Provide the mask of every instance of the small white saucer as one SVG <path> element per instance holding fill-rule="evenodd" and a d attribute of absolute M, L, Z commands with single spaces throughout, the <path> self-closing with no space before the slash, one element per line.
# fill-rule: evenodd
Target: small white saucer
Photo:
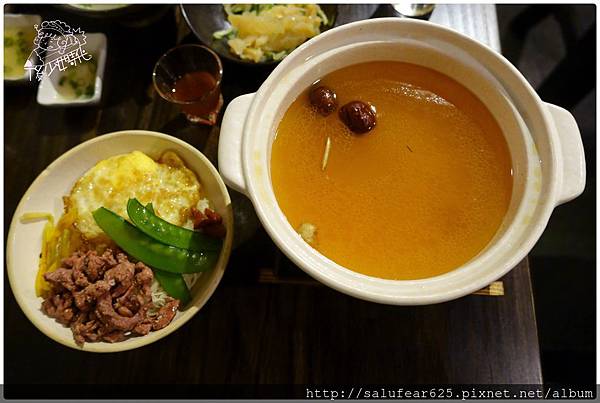
<path fill-rule="evenodd" d="M 85 51 L 97 60 L 97 66 L 93 96 L 88 98 L 66 98 L 57 91 L 58 84 L 62 76 L 67 72 L 69 67 L 63 71 L 55 70 L 49 75 L 44 71 L 37 93 L 37 102 L 42 105 L 51 106 L 82 106 L 95 105 L 99 103 L 102 95 L 102 85 L 107 53 L 107 37 L 102 33 L 91 33 L 85 34 L 86 42 L 82 47 Z M 80 35 L 75 36 L 80 38 Z"/>

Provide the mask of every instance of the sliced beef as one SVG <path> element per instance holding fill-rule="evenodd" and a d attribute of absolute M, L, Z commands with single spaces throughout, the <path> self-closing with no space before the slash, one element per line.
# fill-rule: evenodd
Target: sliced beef
<path fill-rule="evenodd" d="M 49 316 L 55 318 L 60 323 L 67 326 L 73 319 L 75 315 L 73 308 L 73 296 L 68 292 L 54 294 L 51 298 L 46 299 L 42 304 L 42 311 Z"/>
<path fill-rule="evenodd" d="M 88 255 L 80 255 L 72 260 L 72 274 L 75 284 L 79 287 L 87 287 L 90 283 L 85 272 L 85 268 L 87 267 L 88 263 Z"/>
<path fill-rule="evenodd" d="M 113 299 L 122 295 L 130 288 L 133 283 L 134 277 L 134 269 L 135 265 L 128 261 L 120 262 L 116 266 L 105 272 L 104 276 L 104 280 L 116 285 L 113 289 L 111 293 Z"/>
<path fill-rule="evenodd" d="M 143 320 L 146 314 L 144 307 L 141 307 L 136 314 L 131 317 L 128 317 L 120 315 L 115 311 L 112 304 L 112 299 L 108 293 L 99 298 L 97 302 L 95 312 L 101 321 L 112 328 L 125 331 L 130 331 Z"/>
<path fill-rule="evenodd" d="M 111 283 L 105 280 L 101 280 L 97 282 L 89 285 L 81 291 L 74 293 L 75 303 L 78 309 L 85 312 L 90 310 L 95 304 L 97 299 L 103 295 L 108 293 L 111 288 Z"/>
<path fill-rule="evenodd" d="M 153 280 L 153 274 L 150 268 L 149 268 L 141 262 L 138 262 L 135 266 L 135 278 L 138 285 L 142 289 L 140 290 L 144 297 L 145 301 L 151 300 L 151 287 Z"/>
<path fill-rule="evenodd" d="M 141 335 L 145 335 L 149 333 L 152 329 L 153 325 L 151 321 L 146 321 L 137 325 L 133 330 L 136 334 Z"/>
<path fill-rule="evenodd" d="M 118 330 L 114 330 L 102 336 L 102 340 L 108 342 L 113 343 L 123 341 L 127 339 L 127 337 L 123 331 Z"/>
<path fill-rule="evenodd" d="M 75 263 L 83 254 L 80 252 L 75 252 L 74 254 L 67 258 L 63 259 L 61 263 L 63 268 L 72 268 L 75 264 Z"/>
<path fill-rule="evenodd" d="M 117 311 L 119 315 L 127 317 L 133 317 L 134 315 L 132 311 L 128 308 L 124 306 L 120 306 L 115 310 Z"/>
<path fill-rule="evenodd" d="M 100 322 L 98 322 L 95 316 L 86 312 L 80 312 L 77 317 L 75 321 L 71 324 L 71 328 L 76 342 L 81 345 L 86 341 L 94 342 L 99 340 L 97 331 L 100 326 Z"/>
<path fill-rule="evenodd" d="M 180 301 L 176 299 L 170 299 L 164 306 L 160 308 L 152 325 L 153 330 L 158 330 L 163 328 L 167 326 L 172 320 L 176 314 L 180 303 Z"/>
<path fill-rule="evenodd" d="M 88 254 L 88 263 L 86 269 L 86 274 L 89 280 L 93 282 L 98 281 L 96 280 L 101 279 L 107 269 L 115 266 L 117 262 L 113 253 L 112 250 L 108 249 L 100 256 L 95 253 Z"/>
<path fill-rule="evenodd" d="M 117 309 L 123 307 L 132 312 L 137 312 L 141 307 L 147 303 L 139 288 L 139 285 L 136 284 L 131 286 L 122 296 L 116 299 L 115 306 Z"/>
<path fill-rule="evenodd" d="M 101 256 L 94 251 L 78 252 L 63 260 L 60 268 L 50 273 L 45 273 L 44 278 L 51 284 L 52 292 L 42 303 L 42 311 L 62 324 L 71 328 L 75 341 L 80 345 L 89 342 L 103 341 L 112 343 L 122 341 L 133 335 L 146 335 L 152 330 L 157 330 L 165 327 L 173 320 L 179 306 L 179 300 L 169 299 L 165 305 L 159 309 L 155 316 L 149 316 L 148 311 L 153 307 L 151 289 L 153 274 L 150 268 L 140 262 L 134 263 L 129 261 L 126 254 L 108 249 Z"/>
<path fill-rule="evenodd" d="M 73 280 L 73 273 L 71 269 L 64 268 L 60 268 L 52 272 L 44 274 L 44 279 L 51 284 L 56 291 L 61 291 L 64 289 L 71 291 L 75 290 L 76 286 Z"/>

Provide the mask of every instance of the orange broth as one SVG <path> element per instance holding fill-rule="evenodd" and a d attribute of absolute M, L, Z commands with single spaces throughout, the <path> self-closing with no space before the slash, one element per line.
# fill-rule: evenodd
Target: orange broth
<path fill-rule="evenodd" d="M 308 100 L 308 90 L 292 103 L 279 124 L 272 147 L 271 178 L 278 204 L 292 226 L 297 230 L 304 222 L 316 226 L 316 236 L 312 246 L 324 255 L 348 269 L 374 277 L 402 280 L 427 278 L 449 272 L 470 260 L 485 248 L 498 230 L 508 209 L 512 191 L 512 171 L 510 154 L 504 137 L 495 119 L 479 99 L 462 85 L 445 75 L 424 67 L 406 63 L 382 61 L 353 65 L 334 72 L 322 78 L 319 85 L 326 85 L 336 92 L 339 106 L 354 100 L 372 103 L 377 111 L 377 125 L 371 132 L 361 135 L 351 133 L 340 120 L 337 110 L 325 118 L 317 113 Z M 321 170 L 327 136 L 332 140 L 326 168 Z"/>

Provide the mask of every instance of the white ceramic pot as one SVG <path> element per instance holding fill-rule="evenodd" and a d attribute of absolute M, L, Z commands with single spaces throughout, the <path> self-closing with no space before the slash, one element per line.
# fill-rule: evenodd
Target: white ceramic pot
<path fill-rule="evenodd" d="M 585 183 L 585 159 L 580 134 L 573 116 L 562 108 L 543 102 L 516 68 L 498 53 L 482 44 L 447 28 L 431 23 L 405 19 L 386 18 L 357 22 L 331 30 L 309 41 L 290 54 L 272 73 L 256 93 L 240 96 L 231 102 L 224 115 L 219 146 L 219 162 L 220 172 L 229 186 L 249 196 L 264 227 L 281 250 L 296 264 L 314 278 L 331 287 L 352 296 L 376 302 L 403 305 L 431 304 L 458 298 L 482 288 L 504 275 L 526 256 L 541 235 L 555 206 L 575 198 L 583 191 Z M 498 121 L 510 149 L 514 174 L 513 193 L 508 212 L 497 234 L 484 250 L 468 262 L 452 271 L 432 278 L 409 281 L 385 280 L 356 273 L 339 265 L 324 256 L 304 242 L 288 222 L 277 203 L 270 180 L 270 151 L 277 125 L 292 101 L 320 77 L 345 66 L 375 60 L 388 60 L 408 62 L 432 68 L 457 80 L 479 97 Z"/>

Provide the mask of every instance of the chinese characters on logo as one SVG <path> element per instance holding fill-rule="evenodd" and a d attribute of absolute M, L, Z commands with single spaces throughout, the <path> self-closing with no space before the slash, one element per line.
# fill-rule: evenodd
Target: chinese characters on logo
<path fill-rule="evenodd" d="M 32 80 L 34 70 L 37 81 L 41 81 L 44 71 L 48 76 L 55 70 L 63 71 L 70 67 L 91 60 L 92 55 L 88 54 L 83 47 L 86 43 L 86 37 L 84 32 L 78 28 L 74 30 L 67 24 L 59 20 L 52 21 L 43 21 L 40 26 L 33 25 L 37 32 L 37 36 L 34 40 L 34 47 L 33 51 L 37 54 L 40 64 L 34 65 L 31 61 L 31 56 L 26 62 L 24 67 L 29 73 L 29 79 Z"/>

